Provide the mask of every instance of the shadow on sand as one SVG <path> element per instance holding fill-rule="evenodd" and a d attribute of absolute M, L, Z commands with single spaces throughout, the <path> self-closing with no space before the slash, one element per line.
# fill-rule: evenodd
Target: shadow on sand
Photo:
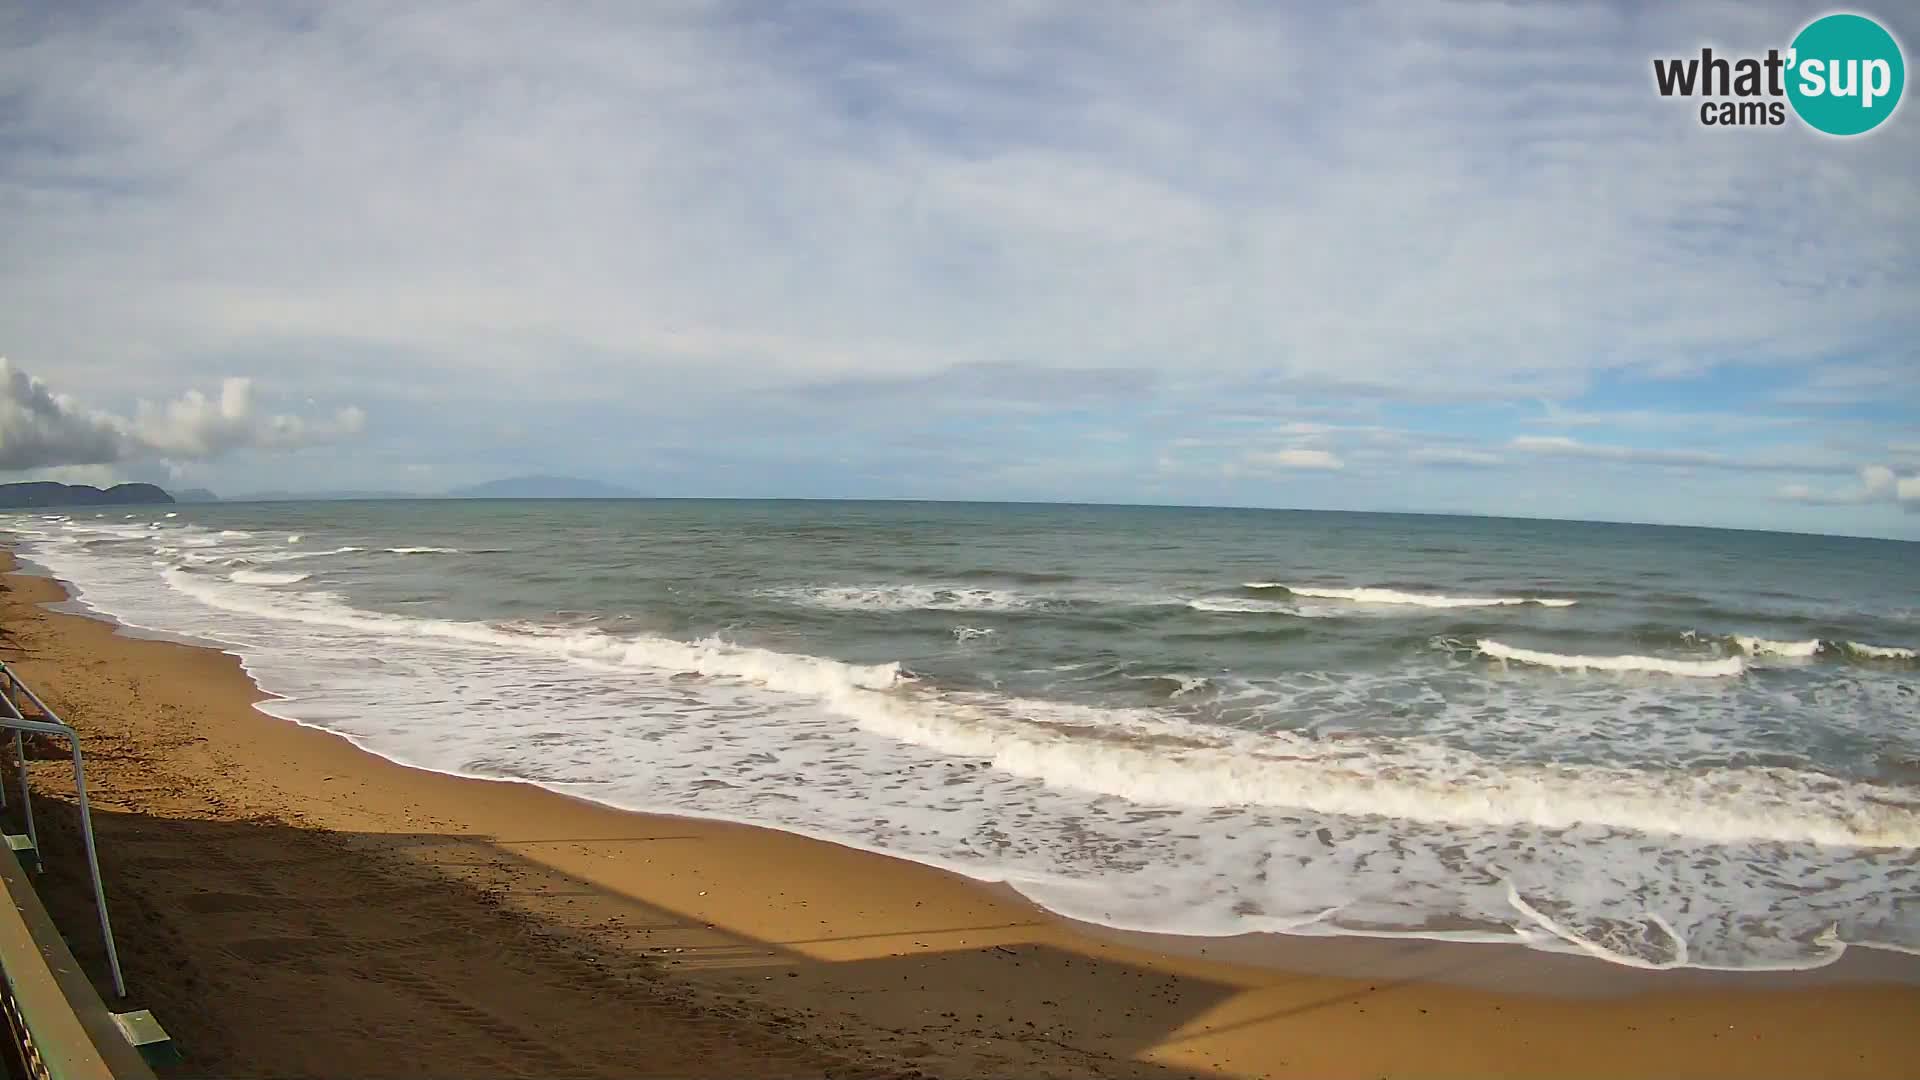
<path fill-rule="evenodd" d="M 95 809 L 101 860 L 132 1005 L 154 1009 L 187 1056 L 178 1076 L 862 1077 L 911 1075 L 1198 1077 L 1136 1059 L 1235 992 L 1232 987 L 1170 979 L 1154 972 L 1029 944 L 926 951 L 828 962 L 799 951 L 822 940 L 780 942 L 751 939 L 583 882 L 514 853 L 514 849 L 565 838 L 335 833 L 268 820 L 241 823 L 158 817 Z M 34 802 L 48 865 L 36 884 L 82 963 L 102 986 L 108 983 L 72 801 L 41 795 Z M 1098 984 L 1127 979 L 1165 983 L 1129 1015 L 1100 1016 Z M 1006 992 L 956 1010 L 951 985 L 995 985 Z M 1005 970 L 1043 960 L 1068 976 L 1027 982 Z M 662 835 L 630 838 L 636 846 L 677 839 Z M 928 936 L 976 928 L 927 926 Z"/>

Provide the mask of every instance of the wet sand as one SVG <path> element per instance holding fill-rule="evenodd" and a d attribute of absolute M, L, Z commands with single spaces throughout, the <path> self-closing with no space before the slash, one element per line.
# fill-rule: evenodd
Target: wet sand
<path fill-rule="evenodd" d="M 265 697 L 229 654 L 128 636 L 99 621 L 45 610 L 65 594 L 52 580 L 13 574 L 0 613 L 17 649 L 3 654 L 84 735 L 104 873 L 134 1005 L 154 1009 L 188 1057 L 178 1076 L 1118 1076 L 1911 1076 L 1920 1046 L 1920 995 L 1910 958 L 1863 953 L 1815 977 L 1672 977 L 1498 946 L 1287 938 L 1170 941 L 1067 924 L 1005 891 L 922 866 L 770 830 L 613 810 L 527 786 L 412 771 L 251 707 Z M 41 887 L 84 963 L 106 984 L 64 764 L 49 760 L 31 766 L 48 868 Z"/>

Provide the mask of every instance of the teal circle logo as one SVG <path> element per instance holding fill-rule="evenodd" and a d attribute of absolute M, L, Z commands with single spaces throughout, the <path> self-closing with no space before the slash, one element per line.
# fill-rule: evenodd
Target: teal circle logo
<path fill-rule="evenodd" d="M 1904 89 L 1904 60 L 1898 44 L 1889 32 L 1868 17 L 1852 14 L 1831 14 L 1815 20 L 1800 31 L 1791 44 L 1787 95 L 1798 117 L 1817 130 L 1833 136 L 1852 136 L 1872 130 L 1894 113 Z"/>

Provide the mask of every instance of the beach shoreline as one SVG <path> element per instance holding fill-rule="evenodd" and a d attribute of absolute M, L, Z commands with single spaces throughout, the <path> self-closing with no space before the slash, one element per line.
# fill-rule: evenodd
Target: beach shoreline
<path fill-rule="evenodd" d="M 618 810 L 523 783 L 467 778 L 410 768 L 255 708 L 268 698 L 228 652 L 127 634 L 98 619 L 45 607 L 68 599 L 57 580 L 10 572 L 5 621 L 29 652 L 15 665 L 86 737 L 100 812 L 128 816 L 128 836 L 171 822 L 274 822 L 276 828 L 345 838 L 349 849 L 493 898 L 443 912 L 481 936 L 503 918 L 540 926 L 542 940 L 626 972 L 634 999 L 597 1005 L 612 1022 L 655 997 L 703 1018 L 700 1039 L 745 1045 L 771 1039 L 793 1052 L 787 1074 L 822 1074 L 849 1067 L 943 1075 L 1241 1075 L 1750 1074 L 1897 1075 L 1916 1045 L 1906 1020 L 1920 1008 L 1915 958 L 1855 949 L 1829 969 L 1772 975 L 1642 972 L 1505 945 L 1352 938 L 1165 939 L 1071 924 L 1000 888 L 923 865 L 759 827 Z M 130 865 L 103 829 L 103 862 L 129 956 L 147 940 L 174 939 L 184 951 L 233 956 L 234 912 L 204 899 L 166 909 L 167 890 L 228 897 L 189 867 Z M 153 962 L 130 964 L 144 1006 L 193 1018 L 188 1030 L 225 1048 L 235 1071 L 298 1073 L 284 1061 L 247 1059 L 273 1050 L 214 1027 L 235 1026 L 250 1008 L 243 995 L 209 1005 Z M 327 949 L 418 969 L 419 959 L 306 928 L 304 957 L 326 968 Z M 313 883 L 285 867 L 269 892 L 294 896 Z M 330 985 L 335 992 L 382 980 L 357 967 Z M 34 770 L 36 789 L 59 790 L 54 770 Z"/>

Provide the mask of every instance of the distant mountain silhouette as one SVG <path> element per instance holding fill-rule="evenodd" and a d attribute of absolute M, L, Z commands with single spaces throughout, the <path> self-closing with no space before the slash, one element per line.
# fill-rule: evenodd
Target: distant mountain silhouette
<path fill-rule="evenodd" d="M 150 484 L 122 484 L 104 492 L 96 488 L 44 482 L 0 485 L 0 508 L 121 503 L 213 503 L 435 499 L 615 499 L 643 497 L 636 491 L 588 479 L 547 475 L 532 475 L 502 479 L 459 488 L 440 494 L 369 490 L 297 491 L 271 490 L 221 496 L 202 488 L 184 490 L 172 495 Z"/>
<path fill-rule="evenodd" d="M 138 483 L 119 484 L 104 490 L 88 485 L 72 485 L 43 481 L 4 484 L 0 486 L 0 508 L 157 504 L 170 504 L 176 501 L 166 491 L 152 484 Z"/>
<path fill-rule="evenodd" d="M 387 491 L 360 491 L 350 490 L 293 492 L 281 490 L 271 490 L 218 497 L 220 502 L 267 502 L 432 499 L 440 496 L 428 494 Z"/>
<path fill-rule="evenodd" d="M 591 480 L 567 477 L 535 475 L 503 479 L 451 490 L 446 495 L 451 498 L 537 499 L 544 498 L 599 499 L 638 498 L 639 494 L 631 490 Z"/>

